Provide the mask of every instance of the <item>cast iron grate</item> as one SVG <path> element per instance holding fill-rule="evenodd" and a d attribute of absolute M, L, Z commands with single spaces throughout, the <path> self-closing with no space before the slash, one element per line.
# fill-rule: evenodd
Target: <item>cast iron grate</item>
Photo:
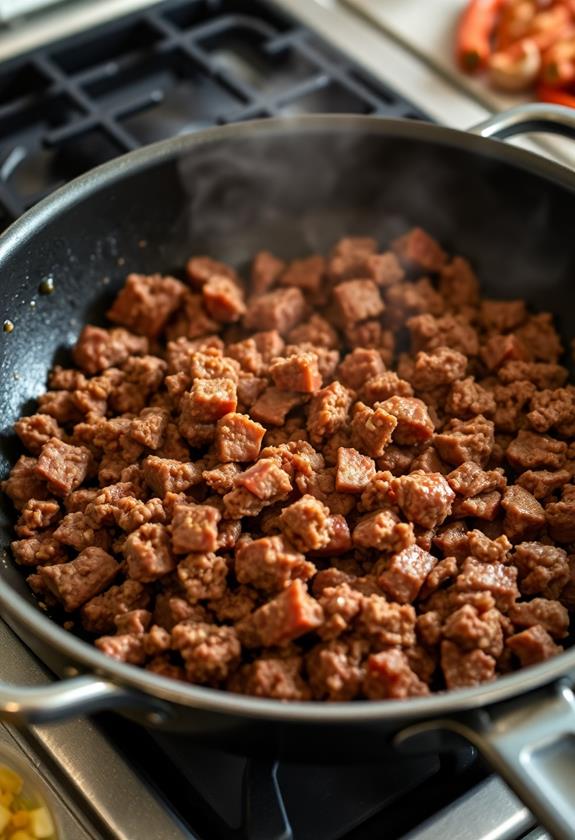
<path fill-rule="evenodd" d="M 372 77 L 271 4 L 260 0 L 173 0 L 113 21 L 99 28 L 41 48 L 0 66 L 0 228 L 14 219 L 48 193 L 88 169 L 144 144 L 208 126 L 270 116 L 326 112 L 374 114 L 420 119 L 426 116 L 387 86 Z"/>
<path fill-rule="evenodd" d="M 248 758 L 205 745 L 193 738 L 139 728 L 125 720 L 105 714 L 98 716 L 99 723 L 154 791 L 190 831 L 190 840 L 334 840 L 371 840 L 375 837 L 399 840 L 482 781 L 489 774 L 472 746 L 462 744 L 455 752 L 404 757 L 383 748 L 379 762 L 342 764 L 317 756 L 317 764 L 307 765 L 260 757 Z"/>

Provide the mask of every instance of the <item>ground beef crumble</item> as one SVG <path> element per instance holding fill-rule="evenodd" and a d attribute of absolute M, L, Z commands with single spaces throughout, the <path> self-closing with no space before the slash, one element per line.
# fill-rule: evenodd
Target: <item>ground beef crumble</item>
<path fill-rule="evenodd" d="M 131 273 L 107 312 L 110 325 L 83 327 L 67 368 L 55 366 L 35 412 L 14 424 L 24 451 L 1 486 L 18 513 L 12 552 L 42 606 L 109 656 L 173 679 L 281 701 L 337 701 L 399 699 L 476 685 L 559 654 L 570 637 L 570 610 L 574 608 L 575 484 L 575 390 L 560 359 L 564 347 L 548 313 L 530 313 L 524 300 L 481 299 L 479 281 L 467 260 L 447 254 L 428 232 L 415 228 L 382 248 L 373 238 L 352 236 L 338 241 L 330 253 L 287 261 L 265 250 L 257 253 L 246 276 L 210 256 L 192 256 L 180 277 Z"/>

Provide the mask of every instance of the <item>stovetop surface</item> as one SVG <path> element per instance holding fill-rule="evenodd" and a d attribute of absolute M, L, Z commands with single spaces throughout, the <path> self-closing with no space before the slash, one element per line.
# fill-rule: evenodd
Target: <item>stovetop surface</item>
<path fill-rule="evenodd" d="M 277 115 L 328 112 L 375 114 L 425 120 L 421 109 L 286 12 L 286 0 L 171 0 L 114 20 L 97 29 L 44 45 L 0 65 L 0 227 L 9 223 L 46 194 L 91 167 L 144 144 L 211 125 Z M 471 840 L 521 837 L 533 820 L 499 781 L 491 778 L 470 747 L 454 756 L 430 756 L 371 765 L 334 766 L 290 764 L 243 758 L 210 750 L 184 738 L 144 731 L 106 714 L 92 721 L 77 721 L 53 727 L 36 727 L 21 736 L 0 728 L 0 737 L 15 738 L 59 798 L 64 840 L 92 838 L 175 840 L 186 838 L 229 840 L 324 840 L 411 837 L 429 840 L 455 836 L 448 817 L 457 799 L 457 836 Z M 4 680 L 37 683 L 48 676 L 7 627 L 0 623 Z M 499 801 L 501 818 L 477 817 L 477 804 L 485 801 Z M 292 3 L 308 16 L 316 0 Z M 317 9 L 326 12 L 333 0 L 318 0 Z"/>
<path fill-rule="evenodd" d="M 386 85 L 372 77 L 271 4 L 254 0 L 175 0 L 111 22 L 96 30 L 39 48 L 0 66 L 0 217 L 9 222 L 54 189 L 92 167 L 145 144 L 212 125 L 280 115 L 332 112 L 423 118 L 425 114 Z"/>
<path fill-rule="evenodd" d="M 397 756 L 366 764 L 322 764 L 320 755 L 315 763 L 276 762 L 260 758 L 245 758 L 198 746 L 195 742 L 155 731 L 147 736 L 159 750 L 160 764 L 167 766 L 150 777 L 153 784 L 159 777 L 171 792 L 170 801 L 185 822 L 193 801 L 193 828 L 203 837 L 216 837 L 226 840 L 241 837 L 274 840 L 291 837 L 301 840 L 359 840 L 382 836 L 389 838 L 401 837 L 458 795 L 485 778 L 486 772 L 472 747 L 464 747 L 456 755 L 426 755 L 408 759 Z M 149 742 L 144 748 L 143 773 L 148 766 Z M 132 758 L 138 763 L 142 758 L 132 752 Z"/>
<path fill-rule="evenodd" d="M 187 738 L 143 729 L 115 715 L 104 715 L 31 728 L 21 733 L 0 724 L 0 742 L 17 743 L 53 793 L 62 827 L 62 840 L 138 840 L 142 837 L 163 840 L 361 840 L 405 838 L 417 840 L 515 840 L 526 837 L 534 819 L 499 779 L 489 775 L 471 748 L 443 757 L 435 755 L 363 765 L 300 765 L 248 759 L 209 749 Z M 0 620 L 0 647 L 3 653 L 2 678 L 12 684 L 37 685 L 50 678 L 45 669 Z"/>

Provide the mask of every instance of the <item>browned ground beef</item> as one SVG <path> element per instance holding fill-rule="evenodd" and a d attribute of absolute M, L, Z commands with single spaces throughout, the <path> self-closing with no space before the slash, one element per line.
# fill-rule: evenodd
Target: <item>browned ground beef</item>
<path fill-rule="evenodd" d="M 54 368 L 36 414 L 20 419 L 15 428 L 26 450 L 2 486 L 19 513 L 12 550 L 39 599 L 108 655 L 176 679 L 281 700 L 337 700 L 402 698 L 478 684 L 558 654 L 569 632 L 569 611 L 575 604 L 575 447 L 575 389 L 559 362 L 563 349 L 548 313 L 530 314 L 524 302 L 480 299 L 478 280 L 465 258 L 449 256 L 426 232 L 415 228 L 382 252 L 372 238 L 343 238 L 329 254 L 286 263 L 265 251 L 255 255 L 249 280 L 215 259 L 195 256 L 186 263 L 185 279 L 131 274 L 108 312 L 110 328 L 85 326 L 72 353 L 76 368 Z"/>

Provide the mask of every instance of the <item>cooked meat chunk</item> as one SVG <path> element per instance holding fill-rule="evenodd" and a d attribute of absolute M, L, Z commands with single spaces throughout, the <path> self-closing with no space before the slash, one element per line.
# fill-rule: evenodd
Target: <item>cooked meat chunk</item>
<path fill-rule="evenodd" d="M 309 405 L 307 426 L 312 443 L 318 444 L 326 437 L 332 436 L 347 424 L 349 409 L 353 400 L 353 394 L 337 380 L 316 393 Z"/>
<path fill-rule="evenodd" d="M 255 420 L 267 426 L 282 426 L 288 413 L 302 402 L 302 394 L 287 392 L 274 387 L 268 387 L 258 398 L 252 406 L 250 410 L 251 417 Z"/>
<path fill-rule="evenodd" d="M 517 471 L 540 468 L 556 470 L 562 467 L 567 449 L 567 443 L 552 438 L 525 430 L 521 430 L 507 448 L 506 457 L 510 465 Z"/>
<path fill-rule="evenodd" d="M 51 594 L 55 596 L 67 612 L 73 612 L 89 600 L 107 588 L 112 582 L 118 573 L 119 565 L 113 557 L 98 547 L 89 547 L 80 553 L 75 559 L 65 563 L 39 567 L 38 573 L 42 582 Z"/>
<path fill-rule="evenodd" d="M 496 658 L 500 656 L 503 650 L 503 634 L 499 610 L 492 608 L 482 612 L 470 604 L 465 604 L 449 615 L 443 627 L 443 636 L 463 650 L 470 650 L 479 649 Z"/>
<path fill-rule="evenodd" d="M 424 402 L 420 399 L 395 395 L 384 401 L 380 404 L 383 409 L 396 418 L 397 424 L 393 433 L 393 439 L 399 445 L 419 445 L 432 437 L 434 429 L 434 424 L 429 414 L 428 409 Z"/>
<path fill-rule="evenodd" d="M 371 237 L 357 236 L 350 237 L 346 236 L 336 242 L 331 251 L 327 268 L 331 278 L 337 282 L 350 277 L 364 276 L 366 261 L 377 253 L 377 241 Z"/>
<path fill-rule="evenodd" d="M 416 356 L 411 379 L 413 386 L 419 391 L 426 391 L 442 385 L 448 385 L 464 377 L 467 365 L 467 357 L 458 351 L 445 347 L 440 347 L 428 353 L 420 351 Z"/>
<path fill-rule="evenodd" d="M 129 434 L 132 439 L 143 446 L 152 450 L 156 450 L 160 448 L 164 440 L 165 434 L 167 430 L 170 415 L 166 409 L 159 407 L 144 408 L 138 416 L 131 421 Z"/>
<path fill-rule="evenodd" d="M 41 501 L 46 500 L 49 494 L 46 486 L 46 482 L 39 477 L 36 470 L 37 466 L 37 459 L 22 455 L 14 465 L 8 478 L 2 482 L 2 490 L 10 499 L 16 509 L 21 510 L 31 498 Z"/>
<path fill-rule="evenodd" d="M 557 599 L 570 578 L 570 571 L 567 553 L 559 547 L 537 542 L 529 541 L 518 544 L 513 554 L 513 562 L 519 573 L 520 587 L 523 594 L 528 595 L 540 594 L 548 598 Z"/>
<path fill-rule="evenodd" d="M 111 541 L 110 536 L 105 530 L 95 530 L 83 512 L 74 512 L 64 516 L 53 533 L 54 538 L 64 545 L 70 546 L 79 552 L 91 546 L 97 546 L 101 548 L 108 549 Z"/>
<path fill-rule="evenodd" d="M 213 490 L 219 494 L 224 495 L 232 491 L 235 485 L 235 480 L 242 470 L 241 465 L 230 462 L 224 464 L 218 465 L 211 469 L 202 471 L 202 480 Z"/>
<path fill-rule="evenodd" d="M 454 556 L 457 558 L 463 558 L 469 554 L 469 543 L 465 525 L 460 522 L 455 522 L 440 527 L 433 539 L 433 543 L 444 556 Z"/>
<path fill-rule="evenodd" d="M 18 536 L 24 538 L 35 536 L 37 532 L 46 528 L 54 522 L 59 517 L 60 511 L 60 505 L 54 500 L 40 500 L 31 498 L 24 506 L 16 523 L 15 530 Z"/>
<path fill-rule="evenodd" d="M 272 291 L 254 298 L 249 303 L 244 320 L 244 326 L 249 329 L 262 330 L 276 330 L 282 335 L 286 335 L 304 318 L 306 307 L 304 296 L 299 288 L 291 287 Z"/>
<path fill-rule="evenodd" d="M 361 390 L 360 396 L 365 403 L 371 406 L 376 402 L 384 402 L 394 396 L 403 397 L 409 397 L 413 396 L 413 389 L 410 383 L 402 379 L 393 371 L 387 371 L 371 377 L 364 381 Z"/>
<path fill-rule="evenodd" d="M 308 594 L 302 581 L 298 579 L 293 582 L 278 595 L 241 621 L 237 626 L 239 638 L 246 647 L 264 647 L 283 646 L 305 634 L 318 628 L 323 620 L 323 611 L 319 603 Z"/>
<path fill-rule="evenodd" d="M 52 531 L 46 531 L 30 537 L 11 542 L 11 550 L 16 563 L 22 566 L 46 566 L 65 562 L 69 559 L 61 540 L 57 539 Z"/>
<path fill-rule="evenodd" d="M 441 458 L 449 464 L 457 466 L 467 461 L 472 461 L 483 467 L 487 464 L 494 445 L 494 423 L 479 415 L 473 419 L 465 421 L 454 419 L 447 424 L 442 432 L 434 436 L 434 444 Z"/>
<path fill-rule="evenodd" d="M 113 366 L 122 364 L 135 355 L 145 354 L 148 349 L 148 339 L 142 336 L 137 336 L 122 328 L 105 329 L 98 327 L 87 325 L 83 329 L 73 351 L 74 362 L 83 370 L 92 375 L 103 371 Z M 72 387 L 64 390 L 77 390 Z"/>
<path fill-rule="evenodd" d="M 201 600 L 222 598 L 226 592 L 228 568 L 225 558 L 211 553 L 204 553 L 200 554 L 190 554 L 178 563 L 177 576 L 185 592 L 186 598 L 189 603 L 193 604 Z"/>
<path fill-rule="evenodd" d="M 182 415 L 186 414 L 186 421 L 189 413 L 189 418 L 200 423 L 214 423 L 229 413 L 235 411 L 237 404 L 237 391 L 235 383 L 228 379 L 195 379 L 190 392 L 184 395 L 187 399 L 187 403 L 181 407 Z M 182 433 L 187 437 L 184 426 Z"/>
<path fill-rule="evenodd" d="M 323 502 L 310 495 L 306 494 L 297 501 L 283 510 L 279 518 L 279 524 L 286 539 L 303 552 L 320 549 L 327 545 L 331 539 L 330 526 L 330 510 Z"/>
<path fill-rule="evenodd" d="M 338 370 L 339 378 L 347 387 L 356 390 L 360 389 L 370 379 L 375 376 L 383 374 L 385 370 L 385 365 L 381 353 L 376 349 L 370 349 L 362 347 L 355 347 L 345 358 L 341 363 Z"/>
<path fill-rule="evenodd" d="M 413 526 L 409 523 L 401 522 L 398 515 L 391 509 L 383 509 L 359 520 L 354 529 L 352 537 L 354 545 L 360 548 L 371 548 L 388 553 L 397 553 L 414 544 L 415 540 Z"/>
<path fill-rule="evenodd" d="M 494 563 L 499 562 L 503 563 L 507 561 L 509 552 L 512 547 L 510 541 L 504 533 L 495 539 L 491 539 L 480 530 L 476 529 L 467 533 L 466 536 L 469 554 L 479 560 L 490 563 Z"/>
<path fill-rule="evenodd" d="M 124 544 L 123 551 L 126 560 L 128 577 L 144 583 L 155 581 L 174 570 L 176 563 L 171 553 L 169 536 L 166 528 L 160 524 L 144 524 L 128 536 Z"/>
<path fill-rule="evenodd" d="M 358 401 L 355 406 L 351 424 L 352 440 L 359 451 L 371 457 L 376 458 L 382 456 L 386 447 L 390 442 L 394 431 L 398 423 L 397 419 L 382 407 L 372 409 Z"/>
<path fill-rule="evenodd" d="M 343 282 L 336 286 L 333 293 L 334 300 L 344 324 L 354 324 L 360 321 L 379 316 L 384 310 L 384 304 L 376 284 L 371 280 L 356 279 Z"/>
<path fill-rule="evenodd" d="M 392 243 L 393 249 L 404 263 L 409 267 L 435 272 L 440 271 L 444 266 L 447 260 L 447 256 L 437 241 L 417 226 Z"/>
<path fill-rule="evenodd" d="M 474 381 L 473 377 L 467 377 L 454 382 L 447 398 L 445 409 L 448 414 L 462 419 L 471 418 L 480 414 L 491 417 L 496 412 L 496 402 L 493 393 Z"/>
<path fill-rule="evenodd" d="M 306 661 L 310 685 L 314 698 L 318 700 L 343 701 L 353 700 L 360 692 L 364 670 L 361 664 L 362 653 L 360 644 L 351 642 L 347 643 L 337 640 L 317 644 L 307 656 Z"/>
<path fill-rule="evenodd" d="M 238 278 L 234 269 L 225 263 L 214 259 L 208 256 L 194 256 L 188 260 L 185 266 L 186 275 L 191 285 L 195 288 L 202 288 L 205 283 L 214 275 L 227 277 L 234 280 Z"/>
<path fill-rule="evenodd" d="M 416 545 L 412 545 L 393 555 L 378 578 L 378 583 L 382 590 L 399 603 L 410 603 L 415 600 L 425 580 L 437 562 L 436 558 Z"/>
<path fill-rule="evenodd" d="M 269 372 L 277 388 L 284 391 L 308 393 L 314 393 L 321 387 L 322 379 L 318 366 L 318 358 L 316 354 L 311 352 L 302 352 L 283 359 L 277 359 L 270 367 Z"/>
<path fill-rule="evenodd" d="M 361 454 L 356 450 L 352 448 L 339 447 L 337 453 L 336 486 L 336 491 L 344 493 L 361 493 L 375 474 L 375 464 L 372 458 Z"/>
<path fill-rule="evenodd" d="M 527 629 L 512 636 L 507 639 L 506 645 L 519 660 L 523 667 L 539 663 L 557 655 L 562 652 L 563 648 L 555 643 L 549 633 L 540 625 L 533 625 Z"/>
<path fill-rule="evenodd" d="M 359 590 L 352 588 L 348 583 L 344 582 L 333 586 L 323 586 L 318 598 L 324 613 L 324 622 L 318 632 L 322 639 L 327 640 L 334 639 L 340 636 L 346 631 L 351 629 L 363 603 L 363 595 Z"/>
<path fill-rule="evenodd" d="M 218 422 L 215 443 L 218 456 L 222 462 L 238 462 L 253 461 L 258 457 L 261 445 L 266 429 L 259 423 L 252 421 L 249 416 L 233 412 L 223 416 Z"/>
<path fill-rule="evenodd" d="M 517 587 L 517 571 L 516 567 L 480 562 L 469 556 L 465 561 L 461 572 L 456 581 L 456 588 L 464 592 L 490 592 L 499 608 L 503 610 L 509 609 L 519 595 L 519 591 Z"/>
<path fill-rule="evenodd" d="M 497 375 L 502 382 L 507 383 L 518 381 L 527 381 L 533 384 L 537 389 L 558 388 L 565 384 L 568 374 L 567 369 L 559 365 L 550 363 L 536 362 L 510 361 L 505 364 L 499 370 Z"/>
<path fill-rule="evenodd" d="M 516 483 L 532 494 L 536 499 L 540 500 L 545 499 L 570 481 L 570 475 L 568 470 L 562 469 L 557 471 L 543 470 L 527 470 L 518 477 Z"/>
<path fill-rule="evenodd" d="M 222 516 L 218 509 L 206 504 L 176 504 L 173 509 L 171 528 L 171 539 L 172 551 L 176 554 L 198 553 L 215 551 L 218 547 L 219 536 L 218 531 L 218 524 Z"/>
<path fill-rule="evenodd" d="M 35 471 L 38 477 L 46 481 L 50 491 L 57 495 L 66 495 L 79 486 L 86 477 L 91 458 L 91 453 L 87 448 L 74 446 L 66 443 L 57 438 L 50 438 L 42 447 L 35 467 Z"/>
<path fill-rule="evenodd" d="M 455 517 L 472 517 L 490 522 L 496 519 L 500 509 L 502 495 L 496 491 L 480 494 L 474 497 L 455 500 L 452 507 L 452 515 Z"/>
<path fill-rule="evenodd" d="M 218 322 L 226 324 L 236 322 L 245 314 L 246 310 L 243 293 L 237 282 L 223 275 L 213 274 L 204 284 L 202 288 L 203 303 L 209 316 Z"/>
<path fill-rule="evenodd" d="M 321 549 L 317 549 L 310 552 L 310 556 L 314 557 L 323 557 L 332 558 L 348 552 L 352 547 L 352 543 L 350 531 L 347 521 L 342 514 L 334 514 L 329 517 L 328 523 L 329 541 Z"/>
<path fill-rule="evenodd" d="M 113 585 L 101 594 L 93 597 L 85 603 L 81 610 L 81 624 L 88 633 L 105 633 L 112 632 L 115 626 L 116 619 L 134 610 L 141 610 L 147 607 L 150 601 L 150 594 L 142 583 L 129 579 L 118 585 Z"/>
<path fill-rule="evenodd" d="M 458 494 L 466 498 L 473 497 L 496 490 L 503 490 L 506 484 L 506 480 L 502 470 L 498 469 L 490 471 L 483 471 L 474 461 L 464 462 L 464 463 L 454 470 L 447 476 L 447 480 L 451 488 Z"/>
<path fill-rule="evenodd" d="M 501 504 L 505 511 L 504 527 L 507 535 L 512 542 L 530 539 L 536 536 L 545 525 L 545 511 L 539 502 L 526 490 L 520 486 L 516 485 L 506 488 Z"/>
<path fill-rule="evenodd" d="M 441 643 L 441 668 L 447 689 L 453 689 L 476 686 L 494 679 L 495 675 L 495 659 L 478 648 L 469 652 L 464 651 L 452 642 L 446 640 Z"/>
<path fill-rule="evenodd" d="M 111 308 L 108 311 L 107 316 L 112 322 L 121 324 L 139 334 L 152 338 L 158 336 L 165 326 L 170 316 L 179 306 L 185 292 L 185 286 L 174 278 L 157 275 L 148 276 L 135 274 L 130 274 Z"/>
<path fill-rule="evenodd" d="M 202 478 L 202 471 L 200 467 L 193 463 L 158 457 L 150 454 L 142 463 L 143 476 L 146 483 L 157 496 L 163 498 L 169 493 L 178 493 L 183 492 L 199 483 Z"/>
<path fill-rule="evenodd" d="M 363 599 L 357 624 L 358 631 L 369 640 L 370 644 L 378 647 L 397 646 L 404 648 L 411 648 L 415 642 L 415 624 L 416 618 L 415 609 L 409 604 L 390 603 L 382 594 L 370 594 Z"/>
<path fill-rule="evenodd" d="M 575 539 L 575 500 L 563 500 L 548 504 L 545 509 L 545 515 L 547 524 L 551 538 L 562 544 L 572 543 Z"/>
<path fill-rule="evenodd" d="M 171 636 L 172 647 L 180 652 L 184 661 L 186 677 L 190 682 L 206 685 L 217 686 L 226 680 L 239 664 L 241 651 L 241 646 L 234 629 L 229 627 L 221 627 L 200 622 L 184 621 L 173 628 Z"/>
<path fill-rule="evenodd" d="M 259 295 L 267 291 L 275 284 L 285 268 L 285 264 L 283 260 L 277 258 L 269 251 L 262 250 L 256 254 L 252 262 L 251 269 L 251 289 L 254 294 Z"/>
<path fill-rule="evenodd" d="M 406 654 L 401 651 L 393 649 L 370 655 L 367 662 L 363 688 L 367 697 L 372 700 L 389 699 L 404 699 L 408 697 L 428 695 L 430 691 L 427 683 L 423 682 L 411 668 Z"/>
<path fill-rule="evenodd" d="M 235 486 L 243 488 L 259 499 L 267 501 L 275 501 L 285 497 L 291 491 L 292 487 L 288 473 L 271 458 L 261 458 L 254 465 L 243 472 L 235 479 Z"/>
<path fill-rule="evenodd" d="M 560 639 L 567 635 L 569 624 L 569 615 L 567 609 L 557 601 L 543 598 L 535 598 L 530 601 L 515 603 L 509 611 L 509 617 L 516 627 L 532 627 L 540 624 L 552 637 Z"/>
<path fill-rule="evenodd" d="M 52 438 L 61 438 L 63 433 L 56 420 L 48 414 L 35 414 L 20 418 L 16 423 L 14 428 L 22 443 L 29 452 L 35 455 L 39 454 L 43 446 Z"/>
<path fill-rule="evenodd" d="M 304 555 L 295 550 L 281 535 L 270 536 L 242 544 L 237 548 L 235 556 L 235 573 L 239 582 L 251 585 L 266 592 L 276 592 L 284 588 L 293 580 L 297 578 L 305 581 L 312 577 L 316 570 L 314 565 L 306 560 Z"/>
<path fill-rule="evenodd" d="M 66 366 L 54 366 L 36 409 L 13 424 L 24 451 L 0 486 L 16 510 L 12 556 L 41 605 L 84 634 L 107 656 L 168 678 L 280 702 L 398 700 L 477 685 L 558 654 L 574 635 L 570 620 L 575 601 L 575 387 L 560 359 L 564 347 L 549 312 L 531 313 L 528 301 L 483 298 L 479 278 L 464 257 L 448 254 L 430 234 L 416 226 L 392 242 L 361 235 L 343 236 L 328 253 L 303 254 L 287 261 L 263 248 L 244 272 L 213 256 L 193 255 L 175 276 L 130 273 L 108 310 L 108 325 L 82 325 Z M 394 228 L 379 218 L 378 231 Z"/>
<path fill-rule="evenodd" d="M 135 665 L 143 665 L 146 659 L 146 653 L 144 647 L 144 640 L 142 636 L 131 633 L 124 633 L 113 636 L 103 636 L 95 640 L 94 644 L 97 648 L 110 657 L 120 661 Z"/>
<path fill-rule="evenodd" d="M 440 270 L 440 276 L 439 289 L 444 298 L 450 301 L 453 308 L 459 308 L 467 306 L 476 306 L 479 301 L 479 281 L 467 260 L 456 255 L 449 263 L 443 265 Z"/>
<path fill-rule="evenodd" d="M 250 663 L 243 666 L 238 673 L 234 675 L 227 685 L 228 690 L 257 697 L 266 697 L 284 701 L 302 701 L 311 699 L 311 692 L 302 676 L 302 657 L 297 655 L 288 657 L 261 657 Z"/>
<path fill-rule="evenodd" d="M 488 338 L 480 351 L 481 358 L 489 371 L 495 371 L 504 364 L 513 361 L 528 361 L 530 357 L 527 349 L 523 342 L 515 334 L 507 335 L 495 334 Z"/>
<path fill-rule="evenodd" d="M 438 473 L 426 473 L 417 470 L 409 475 L 393 479 L 391 483 L 392 491 L 396 497 L 398 506 L 409 520 L 425 528 L 433 528 L 441 524 L 450 513 L 452 503 L 455 495 L 444 476 Z"/>
<path fill-rule="evenodd" d="M 553 324 L 553 316 L 545 311 L 529 316 L 524 324 L 515 331 L 534 360 L 549 363 L 556 363 L 563 352 L 563 347 L 559 336 Z"/>

